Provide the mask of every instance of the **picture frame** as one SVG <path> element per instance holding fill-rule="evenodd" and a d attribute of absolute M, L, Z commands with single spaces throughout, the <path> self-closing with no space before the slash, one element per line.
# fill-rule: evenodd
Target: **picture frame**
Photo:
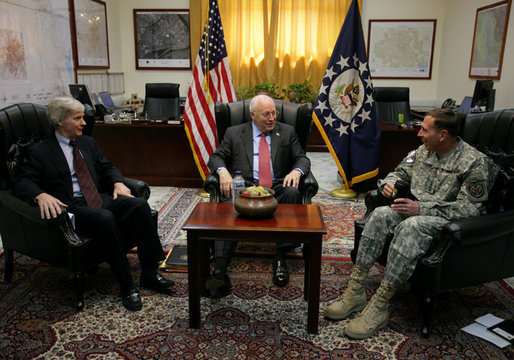
<path fill-rule="evenodd" d="M 368 58 L 371 77 L 375 79 L 431 79 L 433 59 L 433 54 L 437 20 L 433 19 L 398 20 L 379 19 L 369 20 L 368 37 Z"/>
<path fill-rule="evenodd" d="M 476 78 L 500 79 L 507 31 L 511 4 L 511 0 L 505 0 L 486 6 L 477 9 L 476 14 L 473 41 L 469 71 L 469 78 Z"/>
<path fill-rule="evenodd" d="M 69 0 L 71 19 L 72 44 L 74 61 L 77 69 L 109 69 L 110 63 L 107 23 L 106 2 L 99 0 Z"/>
<path fill-rule="evenodd" d="M 191 69 L 192 64 L 191 57 L 190 32 L 190 18 L 188 9 L 133 9 L 135 49 L 135 64 L 137 70 Z"/>

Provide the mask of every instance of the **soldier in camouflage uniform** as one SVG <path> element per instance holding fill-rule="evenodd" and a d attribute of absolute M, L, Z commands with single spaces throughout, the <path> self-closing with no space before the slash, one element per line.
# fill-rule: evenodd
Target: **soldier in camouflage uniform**
<path fill-rule="evenodd" d="M 397 167 L 394 171 L 378 182 L 379 189 L 384 197 L 392 198 L 396 180 L 402 180 L 410 184 L 410 191 L 417 201 L 406 198 L 396 198 L 391 206 L 378 207 L 370 214 L 363 231 L 356 260 L 348 286 L 342 296 L 327 308 L 326 317 L 337 320 L 344 319 L 353 313 L 364 309 L 358 317 L 352 319 L 345 330 L 347 336 L 358 339 L 367 338 L 386 325 L 389 317 L 388 308 L 389 302 L 395 292 L 412 274 L 419 258 L 426 253 L 433 239 L 439 237 L 443 226 L 450 221 L 484 214 L 484 203 L 498 170 L 491 160 L 458 137 L 459 123 L 454 112 L 447 109 L 438 109 L 426 114 L 418 135 L 424 143 L 418 149 L 410 153 Z M 391 233 L 393 237 L 388 254 L 384 278 L 375 294 L 367 305 L 364 286 L 369 270 L 383 250 L 386 239 Z"/>

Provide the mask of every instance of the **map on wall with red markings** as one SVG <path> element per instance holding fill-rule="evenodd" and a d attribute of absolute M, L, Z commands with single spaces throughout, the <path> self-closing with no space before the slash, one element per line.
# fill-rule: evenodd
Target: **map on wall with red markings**
<path fill-rule="evenodd" d="M 53 0 L 0 0 L 0 108 L 12 104 L 26 102 L 45 104 L 53 97 L 69 93 L 68 84 L 74 83 L 73 64 L 68 6 L 67 1 Z"/>

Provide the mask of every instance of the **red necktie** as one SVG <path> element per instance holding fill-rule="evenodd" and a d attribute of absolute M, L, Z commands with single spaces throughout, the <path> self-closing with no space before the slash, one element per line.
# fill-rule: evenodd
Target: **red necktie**
<path fill-rule="evenodd" d="M 73 156 L 74 154 L 73 162 L 77 179 L 82 193 L 89 207 L 98 208 L 102 207 L 103 203 L 95 184 L 90 173 L 86 163 L 80 152 L 76 144 L 73 140 L 69 142 L 73 149 Z"/>
<path fill-rule="evenodd" d="M 268 188 L 272 188 L 272 179 L 270 163 L 271 163 L 269 148 L 268 144 L 266 140 L 266 134 L 261 133 L 261 139 L 259 145 L 259 185 Z"/>

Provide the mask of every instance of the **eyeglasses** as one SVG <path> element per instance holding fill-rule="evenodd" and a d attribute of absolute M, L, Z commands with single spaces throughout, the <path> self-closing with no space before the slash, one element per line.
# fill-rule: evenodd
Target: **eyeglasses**
<path fill-rule="evenodd" d="M 278 111 L 274 111 L 272 112 L 267 112 L 259 114 L 262 116 L 262 117 L 267 119 L 271 117 L 277 117 L 279 116 L 279 112 Z"/>

